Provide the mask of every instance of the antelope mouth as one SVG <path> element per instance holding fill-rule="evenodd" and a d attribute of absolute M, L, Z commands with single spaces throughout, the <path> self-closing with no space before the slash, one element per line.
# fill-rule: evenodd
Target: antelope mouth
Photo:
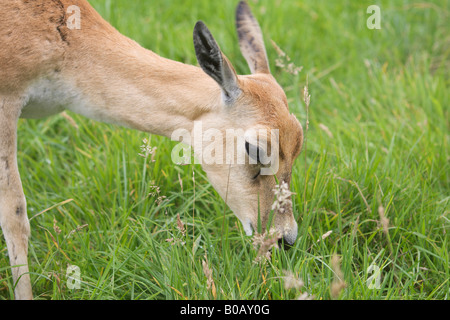
<path fill-rule="evenodd" d="M 283 238 L 279 238 L 278 243 L 278 245 L 279 247 L 285 249 L 283 250 L 288 250 L 293 247 L 293 243 L 289 243 L 289 242 L 285 240 L 285 238 L 281 237 Z"/>
<path fill-rule="evenodd" d="M 298 226 L 299 225 L 295 224 L 295 227 L 290 230 L 284 230 L 278 240 L 278 244 L 280 248 L 284 248 L 286 250 L 290 249 L 294 244 L 297 238 L 298 232 Z M 245 221 L 247 222 L 242 221 L 243 229 L 247 236 L 252 236 L 255 229 L 253 225 L 250 221 Z"/>
<path fill-rule="evenodd" d="M 253 231 L 255 230 L 252 223 L 248 220 L 246 222 L 242 221 L 242 225 L 245 233 L 246 233 L 247 236 L 251 236 L 253 235 Z"/>

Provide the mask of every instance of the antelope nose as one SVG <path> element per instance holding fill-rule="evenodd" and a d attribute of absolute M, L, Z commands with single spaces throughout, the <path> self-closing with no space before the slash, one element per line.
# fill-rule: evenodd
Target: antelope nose
<path fill-rule="evenodd" d="M 279 239 L 278 243 L 280 247 L 284 247 L 284 249 L 288 249 L 292 247 L 296 240 L 298 231 L 298 227 L 297 223 L 295 223 L 295 227 L 290 230 L 286 232 L 286 229 L 285 231 L 282 238 L 280 239 Z"/>

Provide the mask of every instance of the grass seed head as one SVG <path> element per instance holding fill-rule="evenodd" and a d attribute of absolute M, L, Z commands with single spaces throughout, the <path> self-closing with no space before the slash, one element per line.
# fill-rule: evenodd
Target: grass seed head
<path fill-rule="evenodd" d="M 283 181 L 280 185 L 276 185 L 274 190 L 275 200 L 272 206 L 272 210 L 279 213 L 284 213 L 286 208 L 292 206 L 291 195 L 296 194 L 289 190 L 289 187 L 287 183 Z"/>
<path fill-rule="evenodd" d="M 206 254 L 205 253 L 205 258 L 206 259 L 202 260 L 202 264 L 203 272 L 207 279 L 206 286 L 207 284 L 207 290 L 211 290 L 211 292 L 215 300 L 217 297 L 217 292 L 215 284 L 213 277 L 212 278 L 213 273 L 212 269 L 210 269 L 208 261 Z"/>
<path fill-rule="evenodd" d="M 278 248 L 278 241 L 281 237 L 281 233 L 272 228 L 269 231 L 269 232 L 265 231 L 263 234 L 255 233 L 253 240 L 253 247 L 258 250 L 257 256 L 254 261 L 256 263 L 262 262 L 270 259 L 271 255 L 271 248 Z"/>
<path fill-rule="evenodd" d="M 331 297 L 334 299 L 338 298 L 342 290 L 347 286 L 344 280 L 343 279 L 343 275 L 342 271 L 340 267 L 340 258 L 338 255 L 334 254 L 333 255 L 331 259 L 331 267 L 334 273 L 334 278 L 331 285 L 330 290 Z"/>
<path fill-rule="evenodd" d="M 298 67 L 292 62 L 290 57 L 272 40 L 271 41 L 272 45 L 275 49 L 277 53 L 278 57 L 275 61 L 276 66 L 279 67 L 286 72 L 291 74 L 293 75 L 297 75 L 303 68 L 302 66 Z"/>
<path fill-rule="evenodd" d="M 181 220 L 179 213 L 177 215 L 177 228 L 182 234 L 184 236 L 186 232 L 186 229 L 184 224 Z"/>
<path fill-rule="evenodd" d="M 284 277 L 283 275 L 284 283 L 284 287 L 286 290 L 293 289 L 299 290 L 299 289 L 303 287 L 304 283 L 303 281 L 294 275 L 291 271 L 283 270 Z"/>
<path fill-rule="evenodd" d="M 382 226 L 383 230 L 383 231 L 387 236 L 388 232 L 389 224 L 389 220 L 385 215 L 385 210 L 383 206 L 381 204 L 378 209 L 378 211 L 380 218 L 380 222 Z"/>

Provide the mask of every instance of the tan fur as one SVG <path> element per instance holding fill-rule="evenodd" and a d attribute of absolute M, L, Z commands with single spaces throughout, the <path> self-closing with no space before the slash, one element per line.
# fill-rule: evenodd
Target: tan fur
<path fill-rule="evenodd" d="M 11 264 L 13 268 L 13 278 L 17 283 L 15 294 L 17 299 L 31 299 L 32 295 L 27 263 L 27 244 L 29 233 L 29 225 L 26 214 L 26 203 L 17 167 L 16 150 L 17 118 L 46 116 L 67 109 L 99 121 L 118 124 L 139 130 L 170 137 L 174 130 L 182 128 L 191 131 L 195 121 L 202 121 L 204 129 L 215 128 L 224 131 L 229 128 L 263 128 L 280 129 L 280 167 L 276 175 L 279 181 L 290 183 L 293 162 L 300 152 L 303 137 L 300 122 L 289 112 L 285 94 L 270 73 L 259 26 L 244 1 L 238 5 L 237 21 L 242 51 L 254 74 L 236 77 L 237 92 L 231 106 L 224 102 L 221 87 L 200 68 L 163 58 L 122 35 L 107 22 L 84 0 L 10 0 L 0 2 L 0 44 L 0 152 L 0 221 L 7 244 Z M 276 181 L 274 176 L 264 176 L 252 181 L 256 166 L 244 165 L 202 165 L 214 187 L 246 227 L 246 232 L 256 227 L 259 209 L 264 224 L 271 209 Z M 297 234 L 297 225 L 290 207 L 286 212 L 275 216 L 274 226 L 292 243 Z M 72 5 L 79 6 L 81 13 L 81 29 L 68 29 L 66 22 L 68 17 L 67 8 Z M 235 70 L 223 54 L 228 73 L 232 75 Z"/>

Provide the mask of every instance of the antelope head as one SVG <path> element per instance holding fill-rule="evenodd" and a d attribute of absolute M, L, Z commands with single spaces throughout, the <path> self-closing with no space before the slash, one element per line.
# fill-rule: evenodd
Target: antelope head
<path fill-rule="evenodd" d="M 271 210 L 275 197 L 274 191 L 277 185 L 290 186 L 293 163 L 301 150 L 303 138 L 302 126 L 294 115 L 290 113 L 285 93 L 270 72 L 267 56 L 260 27 L 246 3 L 241 1 L 236 9 L 236 24 L 241 51 L 251 70 L 251 75 L 238 75 L 230 62 L 222 52 L 208 29 L 203 22 L 199 21 L 194 28 L 194 44 L 198 62 L 204 72 L 216 81 L 221 89 L 221 101 L 215 112 L 200 119 L 211 128 L 219 128 L 222 133 L 231 128 L 243 128 L 243 134 L 221 140 L 222 144 L 228 146 L 222 156 L 214 155 L 217 157 L 234 161 L 224 161 L 220 164 L 203 162 L 202 166 L 211 183 L 241 222 L 247 235 L 251 235 L 260 225 L 263 232 L 269 220 L 287 244 L 293 244 L 297 236 L 297 223 L 292 211 L 292 204 L 289 200 L 279 209 Z M 245 158 L 244 163 L 238 161 L 242 150 Z"/>

